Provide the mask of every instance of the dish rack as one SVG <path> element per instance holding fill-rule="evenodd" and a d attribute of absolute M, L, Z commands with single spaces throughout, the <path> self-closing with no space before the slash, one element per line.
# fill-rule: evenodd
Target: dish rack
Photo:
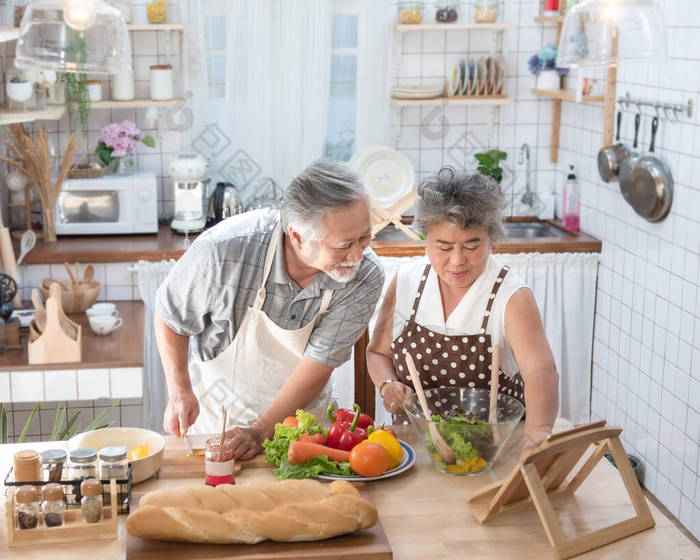
<path fill-rule="evenodd" d="M 105 506 L 110 506 L 114 503 L 117 510 L 117 514 L 126 514 L 130 513 L 130 504 L 132 484 L 132 463 L 129 463 L 127 477 L 123 479 L 112 479 L 115 483 L 115 493 L 111 494 L 111 480 L 101 480 L 103 502 Z M 76 479 L 56 481 L 62 484 L 67 506 L 80 506 L 81 495 L 80 492 L 80 486 L 84 479 L 83 477 Z M 14 479 L 13 467 L 10 467 L 4 481 L 7 493 L 16 488 L 23 485 L 31 485 L 40 487 L 55 481 L 39 481 L 17 482 Z M 10 496 L 6 496 L 9 502 Z"/>
<path fill-rule="evenodd" d="M 85 524 L 82 519 L 82 512 L 80 507 L 68 507 L 64 513 L 64 521 L 61 526 L 48 528 L 43 525 L 43 513 L 39 514 L 39 522 L 36 528 L 29 529 L 16 529 L 14 515 L 16 486 L 10 486 L 6 498 L 6 514 L 8 541 L 10 547 L 30 545 L 71 542 L 100 539 L 116 539 L 118 534 L 117 515 L 117 482 L 113 479 L 109 484 L 109 505 L 105 504 L 103 508 L 103 518 L 100 522 Z"/>

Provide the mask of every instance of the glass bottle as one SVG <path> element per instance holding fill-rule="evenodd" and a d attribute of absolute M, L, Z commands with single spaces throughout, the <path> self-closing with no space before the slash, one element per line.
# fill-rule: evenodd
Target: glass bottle
<path fill-rule="evenodd" d="M 234 464 L 233 439 L 225 439 L 222 446 L 220 436 L 209 438 L 206 442 L 205 455 L 205 482 L 207 485 L 216 486 L 220 484 L 231 484 L 235 483 L 234 474 Z"/>
<path fill-rule="evenodd" d="M 424 2 L 420 1 L 399 1 L 397 5 L 398 15 L 398 24 L 420 24 L 423 22 Z"/>
<path fill-rule="evenodd" d="M 31 485 L 23 485 L 18 488 L 15 494 L 15 525 L 19 530 L 36 528 L 38 524 L 40 509 L 38 488 Z"/>
<path fill-rule="evenodd" d="M 435 8 L 436 6 L 435 20 L 439 23 L 455 23 L 459 18 L 459 0 L 437 0 Z"/>
<path fill-rule="evenodd" d="M 474 0 L 474 21 L 477 23 L 493 23 L 497 21 L 498 17 L 498 0 Z"/>
<path fill-rule="evenodd" d="M 103 480 L 115 479 L 120 480 L 126 479 L 128 475 L 127 449 L 123 446 L 111 446 L 102 448 L 99 453 L 100 465 L 100 478 Z"/>
<path fill-rule="evenodd" d="M 41 453 L 42 477 L 42 481 L 55 482 L 60 482 L 63 478 L 63 470 L 67 457 L 67 455 L 65 451 L 61 449 L 51 449 Z"/>
<path fill-rule="evenodd" d="M 96 523 L 102 520 L 103 516 L 103 508 L 102 483 L 98 480 L 94 478 L 90 478 L 85 480 L 81 483 L 80 490 L 82 496 L 81 501 L 81 506 L 82 516 L 85 523 Z"/>
<path fill-rule="evenodd" d="M 64 499 L 64 494 L 62 486 L 57 483 L 49 483 L 42 488 L 42 509 L 44 524 L 47 527 L 54 527 L 63 525 L 64 519 L 64 512 L 66 507 Z"/>
<path fill-rule="evenodd" d="M 562 215 L 564 228 L 570 231 L 578 231 L 580 226 L 580 186 L 574 172 L 574 165 L 569 165 L 570 171 L 563 189 L 563 210 Z"/>
<path fill-rule="evenodd" d="M 70 469 L 70 476 L 72 480 L 91 477 L 97 477 L 97 451 L 91 448 L 79 448 L 70 452 L 70 461 L 69 465 Z"/>

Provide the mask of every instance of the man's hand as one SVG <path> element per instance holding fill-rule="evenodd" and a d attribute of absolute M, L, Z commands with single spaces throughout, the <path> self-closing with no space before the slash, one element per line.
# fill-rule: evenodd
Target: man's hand
<path fill-rule="evenodd" d="M 238 461 L 251 459 L 263 451 L 262 445 L 263 437 L 254 427 L 235 427 L 226 432 L 226 437 L 233 440 L 233 444 L 234 458 Z"/>
<path fill-rule="evenodd" d="M 164 416 L 164 429 L 168 432 L 179 437 L 185 434 L 191 425 L 193 425 L 199 414 L 199 403 L 192 389 L 183 389 L 170 395 Z"/>

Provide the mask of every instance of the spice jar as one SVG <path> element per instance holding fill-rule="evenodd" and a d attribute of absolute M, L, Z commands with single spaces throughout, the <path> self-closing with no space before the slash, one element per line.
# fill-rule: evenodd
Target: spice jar
<path fill-rule="evenodd" d="M 150 96 L 152 100 L 169 100 L 174 97 L 173 76 L 173 70 L 172 65 L 150 65 Z"/>
<path fill-rule="evenodd" d="M 496 22 L 498 15 L 498 0 L 475 0 L 474 3 L 475 8 L 474 15 L 474 21 L 477 23 L 491 23 Z"/>
<path fill-rule="evenodd" d="M 70 452 L 70 461 L 69 465 L 70 469 L 70 475 L 71 479 L 76 479 L 92 477 L 97 477 L 97 452 L 91 448 L 79 448 Z"/>
<path fill-rule="evenodd" d="M 37 487 L 30 485 L 23 485 L 16 490 L 15 497 L 15 515 L 16 527 L 19 529 L 29 529 L 36 528 L 38 524 L 40 508 L 39 499 L 39 495 Z"/>
<path fill-rule="evenodd" d="M 61 449 L 53 449 L 41 452 L 42 478 L 43 481 L 56 482 L 60 482 L 63 477 L 63 470 L 67 457 L 67 455 L 65 451 Z"/>
<path fill-rule="evenodd" d="M 124 71 L 111 75 L 111 92 L 113 100 L 124 101 L 133 100 L 135 97 L 135 93 L 134 76 L 133 71 Z"/>
<path fill-rule="evenodd" d="M 454 0 L 452 1 L 446 0 L 444 1 L 438 1 L 436 4 L 435 20 L 440 23 L 453 23 L 457 21 L 459 17 L 459 0 Z"/>
<path fill-rule="evenodd" d="M 147 18 L 149 23 L 154 24 L 158 23 L 162 23 L 166 21 L 167 13 L 167 5 L 165 0 L 154 0 L 148 4 L 147 9 Z"/>
<path fill-rule="evenodd" d="M 37 482 L 41 481 L 40 461 L 40 456 L 38 452 L 31 450 L 23 450 L 15 453 L 13 460 L 13 469 L 15 482 Z"/>
<path fill-rule="evenodd" d="M 46 527 L 62 526 L 64 520 L 65 502 L 63 489 L 61 485 L 57 483 L 49 483 L 42 488 L 42 510 L 44 523 Z"/>
<path fill-rule="evenodd" d="M 224 439 L 222 446 L 221 437 L 214 437 L 206 440 L 205 457 L 205 482 L 207 485 L 216 486 L 220 484 L 231 484 L 235 483 L 234 476 L 234 464 L 233 439 Z"/>
<path fill-rule="evenodd" d="M 86 523 L 96 523 L 102 520 L 103 516 L 102 482 L 94 478 L 90 478 L 83 481 L 80 486 L 80 491 L 82 496 L 81 501 L 81 508 L 83 519 Z"/>
<path fill-rule="evenodd" d="M 400 1 L 397 6 L 398 12 L 398 24 L 420 24 L 423 22 L 424 2 L 420 1 L 418 2 Z"/>
<path fill-rule="evenodd" d="M 116 479 L 121 480 L 126 479 L 128 475 L 127 449 L 123 446 L 111 446 L 102 448 L 99 453 L 100 465 L 100 476 L 102 480 Z"/>

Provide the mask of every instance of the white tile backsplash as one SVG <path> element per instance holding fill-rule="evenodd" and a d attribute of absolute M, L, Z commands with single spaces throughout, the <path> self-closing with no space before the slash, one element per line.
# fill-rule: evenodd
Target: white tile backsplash
<path fill-rule="evenodd" d="M 43 400 L 57 401 L 68 400 L 77 400 L 78 396 L 76 370 L 46 370 L 44 374 L 45 388 Z"/>
<path fill-rule="evenodd" d="M 83 369 L 77 370 L 78 396 L 78 400 L 94 400 L 110 397 L 110 385 L 109 370 L 105 369 Z"/>
<path fill-rule="evenodd" d="M 111 398 L 138 398 L 142 396 L 142 368 L 119 368 L 110 370 Z"/>
<path fill-rule="evenodd" d="M 33 403 L 44 399 L 44 380 L 42 371 L 13 371 L 11 375 L 12 402 L 22 402 Z"/>

